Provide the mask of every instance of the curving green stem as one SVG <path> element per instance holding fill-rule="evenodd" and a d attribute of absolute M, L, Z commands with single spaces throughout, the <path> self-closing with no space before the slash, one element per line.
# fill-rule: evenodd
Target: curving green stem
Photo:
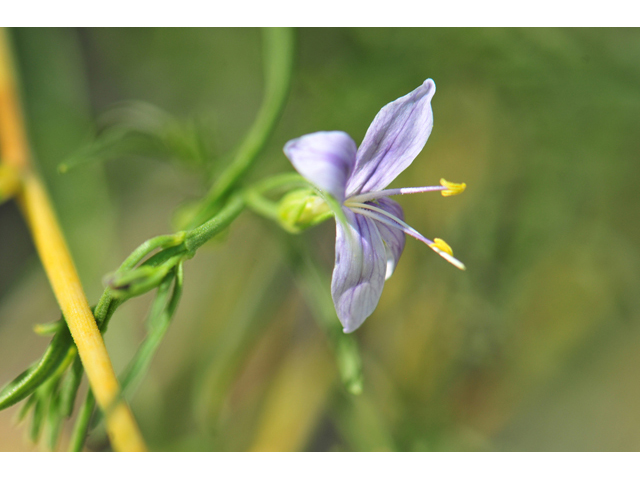
<path fill-rule="evenodd" d="M 290 87 L 293 69 L 295 44 L 293 30 L 286 28 L 264 28 L 263 33 L 265 56 L 265 92 L 263 102 L 252 126 L 240 145 L 233 161 L 219 177 L 203 200 L 201 210 L 195 215 L 190 224 L 190 228 L 196 227 L 209 218 L 217 208 L 219 203 L 238 183 L 251 167 L 267 142 L 284 108 Z"/>
<path fill-rule="evenodd" d="M 190 257 L 194 255 L 197 249 L 229 225 L 242 211 L 246 207 L 243 199 L 239 194 L 230 199 L 222 210 L 217 215 L 196 228 L 187 232 L 185 240 L 183 245 L 187 253 Z"/>

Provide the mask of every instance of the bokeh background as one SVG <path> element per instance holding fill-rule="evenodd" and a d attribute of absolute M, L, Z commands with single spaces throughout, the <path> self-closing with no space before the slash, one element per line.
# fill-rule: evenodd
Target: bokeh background
<path fill-rule="evenodd" d="M 640 198 L 640 29 L 304 29 L 297 31 L 297 59 L 291 95 L 279 125 L 252 172 L 252 179 L 292 170 L 281 149 L 288 139 L 319 130 L 345 130 L 359 143 L 378 109 L 433 77 L 438 87 L 433 103 L 435 126 L 424 150 L 393 186 L 436 185 L 441 177 L 469 184 L 462 196 L 415 195 L 400 199 L 408 222 L 428 237 L 443 237 L 468 268 L 462 273 L 411 238 L 394 275 L 387 283 L 377 310 L 356 333 L 364 365 L 364 391 L 353 397 L 341 384 L 332 349 L 307 304 L 288 258 L 284 234 L 275 225 L 247 211 L 225 236 L 202 249 L 186 266 L 184 299 L 150 370 L 132 398 L 132 407 L 153 450 L 318 450 L 322 451 L 539 450 L 639 450 L 640 446 Z M 102 291 L 102 276 L 115 269 L 134 247 L 151 236 L 170 232 L 180 206 L 201 196 L 253 121 L 262 97 L 262 37 L 258 29 L 22 29 L 13 31 L 32 146 L 56 206 L 91 303 Z M 40 356 L 49 340 L 34 335 L 32 325 L 58 319 L 58 310 L 15 203 L 0 205 L 0 383 L 4 384 Z M 91 142 L 101 118 L 120 102 L 133 100 L 154 105 L 174 118 L 182 140 L 197 149 L 179 159 L 161 148 L 114 151 L 107 158 L 59 174 L 56 167 Z M 144 319 L 151 295 L 128 301 L 113 318 L 105 339 L 117 371 L 124 368 L 144 335 Z M 328 278 L 332 269 L 335 228 L 331 220 L 300 235 Z M 0 450 L 42 449 L 28 442 L 25 425 L 15 423 L 18 405 L 0 413 Z M 89 437 L 88 449 L 109 448 L 100 428 Z"/>

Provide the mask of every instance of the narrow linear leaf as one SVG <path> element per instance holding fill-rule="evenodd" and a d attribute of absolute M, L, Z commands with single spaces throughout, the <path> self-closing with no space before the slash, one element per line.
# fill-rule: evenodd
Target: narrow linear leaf
<path fill-rule="evenodd" d="M 157 295 L 152 305 L 147 323 L 149 328 L 148 334 L 136 353 L 129 365 L 121 381 L 122 391 L 132 387 L 144 374 L 147 370 L 169 326 L 182 292 L 182 264 L 180 264 L 178 275 L 169 275 L 165 281 L 160 285 Z M 169 290 L 175 276 L 174 288 L 168 303 L 167 301 Z"/>
<path fill-rule="evenodd" d="M 89 428 L 95 407 L 95 399 L 90 388 L 86 395 L 85 400 L 82 405 L 78 414 L 73 430 L 69 446 L 69 451 L 76 452 L 82 451 Z"/>
<path fill-rule="evenodd" d="M 32 366 L 3 388 L 0 392 L 0 410 L 7 408 L 25 398 L 32 393 L 53 374 L 67 357 L 69 351 L 73 346 L 72 338 L 68 328 L 65 328 L 55 335 L 40 361 L 36 365 Z"/>
<path fill-rule="evenodd" d="M 37 398 L 35 395 L 31 395 L 23 405 L 20 410 L 17 417 L 19 422 L 21 422 L 25 419 L 27 415 L 35 405 Z"/>
<path fill-rule="evenodd" d="M 78 355 L 74 360 L 73 364 L 71 368 L 64 378 L 60 392 L 60 403 L 59 408 L 61 416 L 68 417 L 72 415 L 77 394 L 83 376 L 84 370 L 82 363 Z"/>
<path fill-rule="evenodd" d="M 40 392 L 36 392 L 37 398 L 35 402 L 31 424 L 30 428 L 29 433 L 30 438 L 33 443 L 37 443 L 41 433 L 45 415 L 46 413 L 46 397 L 40 394 Z"/>
<path fill-rule="evenodd" d="M 51 451 L 55 450 L 57 445 L 61 429 L 62 423 L 64 417 L 60 414 L 60 404 L 61 400 L 60 395 L 60 382 L 56 380 L 49 394 L 49 400 L 46 418 L 47 435 L 46 437 L 48 446 Z"/>

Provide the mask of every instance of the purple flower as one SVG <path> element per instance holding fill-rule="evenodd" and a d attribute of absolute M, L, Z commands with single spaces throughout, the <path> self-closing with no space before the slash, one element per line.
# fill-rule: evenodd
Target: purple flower
<path fill-rule="evenodd" d="M 461 193 L 466 185 L 447 182 L 442 178 L 440 186 L 391 189 L 383 189 L 409 166 L 425 145 L 433 126 L 433 116 L 430 102 L 435 92 L 435 83 L 429 78 L 417 89 L 383 107 L 371 124 L 359 149 L 348 134 L 338 131 L 312 133 L 290 141 L 284 146 L 284 152 L 298 172 L 321 191 L 329 194 L 339 202 L 342 212 L 337 212 L 335 258 L 331 289 L 336 311 L 346 333 L 354 332 L 374 310 L 380 298 L 385 280 L 391 276 L 405 245 L 405 233 L 425 243 L 444 258 L 462 270 L 465 266 L 452 256 L 451 248 L 441 239 L 429 240 L 405 223 L 402 207 L 388 196 L 439 190 L 445 196 Z"/>

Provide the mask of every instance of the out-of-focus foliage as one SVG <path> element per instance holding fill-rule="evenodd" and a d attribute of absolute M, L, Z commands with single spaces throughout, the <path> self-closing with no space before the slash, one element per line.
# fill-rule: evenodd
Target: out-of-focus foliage
<path fill-rule="evenodd" d="M 356 333 L 364 363 L 364 390 L 360 396 L 349 395 L 340 381 L 333 348 L 312 317 L 318 313 L 292 260 L 286 232 L 248 212 L 232 225 L 229 234 L 186 264 L 183 300 L 147 376 L 142 381 L 131 404 L 152 450 L 632 450 L 640 449 L 639 375 L 640 292 L 640 197 L 635 184 L 640 175 L 640 30 L 586 29 L 305 29 L 298 31 L 298 62 L 291 97 L 279 126 L 251 177 L 292 170 L 281 150 L 286 140 L 318 130 L 345 130 L 359 142 L 378 109 L 432 77 L 438 89 L 433 101 L 435 127 L 425 149 L 397 182 L 403 186 L 437 184 L 440 177 L 468 183 L 465 194 L 450 198 L 424 194 L 399 199 L 409 223 L 430 238 L 443 237 L 468 269 L 458 272 L 421 243 L 410 240 L 375 312 Z M 103 274 L 114 270 L 133 248 L 150 236 L 171 232 L 171 217 L 182 203 L 201 197 L 251 123 L 262 99 L 261 35 L 254 29 L 173 30 L 101 29 L 97 30 L 19 30 L 14 32 L 31 139 L 41 170 L 49 186 L 91 302 L 98 299 Z M 47 341 L 32 334 L 31 325 L 58 319 L 58 312 L 14 203 L 0 205 L 0 383 L 5 383 L 41 354 Z M 153 104 L 184 125 L 170 132 L 206 137 L 191 150 L 146 150 L 80 165 L 61 175 L 56 168 L 88 145 L 100 116 L 124 100 Z M 105 340 L 119 372 L 133 355 L 145 329 L 142 322 L 150 301 L 148 295 L 125 305 L 114 317 Z M 299 235 L 328 277 L 333 264 L 334 226 L 329 221 Z M 19 407 L 0 412 L 0 451 L 30 448 L 12 422 Z M 89 438 L 89 448 L 103 449 L 105 436 L 98 430 Z"/>

